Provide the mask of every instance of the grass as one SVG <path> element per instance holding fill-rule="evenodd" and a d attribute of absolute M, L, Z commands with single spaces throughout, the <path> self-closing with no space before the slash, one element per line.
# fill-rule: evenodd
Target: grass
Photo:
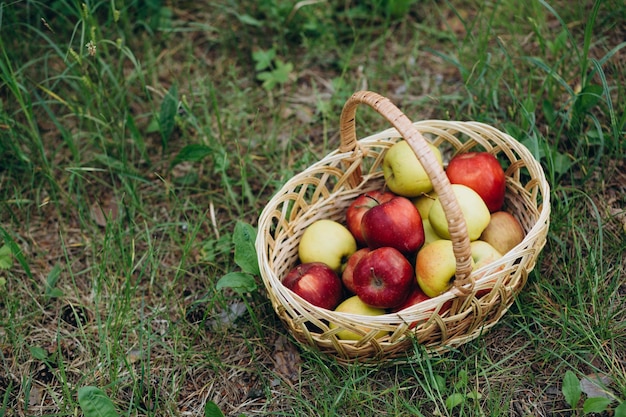
<path fill-rule="evenodd" d="M 626 398 L 626 253 L 625 44 L 626 7 L 619 0 L 568 2 L 383 1 L 353 2 L 262 0 L 247 8 L 234 1 L 170 2 L 151 0 L 123 2 L 21 1 L 0 4 L 0 247 L 0 332 L 0 415 L 88 415 L 76 394 L 81 387 L 98 386 L 122 416 L 199 415 L 211 400 L 227 415 L 456 415 L 584 415 L 583 403 L 567 404 L 561 388 L 568 369 L 580 379 L 596 373 L 608 377 L 612 411 Z M 553 214 L 547 243 L 523 293 L 497 326 L 480 338 L 445 354 L 428 355 L 415 345 L 411 363 L 374 367 L 340 365 L 307 350 L 297 349 L 274 314 L 262 288 L 244 294 L 215 290 L 218 278 L 235 270 L 232 237 L 237 220 L 254 224 L 265 203 L 286 180 L 338 146 L 338 115 L 349 94 L 363 87 L 388 96 L 415 120 L 433 118 L 485 121 L 513 135 L 527 145 L 543 165 L 552 188 Z M 388 127 L 372 113 L 362 112 L 358 128 L 361 137 Z M 228 311 L 243 315 L 234 323 Z"/>

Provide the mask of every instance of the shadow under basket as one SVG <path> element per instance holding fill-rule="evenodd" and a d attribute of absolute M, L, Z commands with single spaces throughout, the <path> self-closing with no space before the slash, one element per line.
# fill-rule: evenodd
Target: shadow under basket
<path fill-rule="evenodd" d="M 289 180 L 270 200 L 259 217 L 256 245 L 261 276 L 273 308 L 292 335 L 304 346 L 334 357 L 340 362 L 377 363 L 405 358 L 415 341 L 431 352 L 453 348 L 474 339 L 496 324 L 505 313 L 524 286 L 546 241 L 550 211 L 550 190 L 541 166 L 524 146 L 510 136 L 484 123 L 429 120 L 413 123 L 388 99 L 373 92 L 359 91 L 346 102 L 340 118 L 341 143 L 339 148 Z M 298 262 L 298 244 L 305 229 L 319 219 L 335 220 L 345 224 L 345 212 L 350 203 L 363 192 L 385 188 L 382 165 L 385 152 L 400 139 L 406 140 L 424 167 L 444 207 L 457 262 L 455 279 L 449 291 L 399 312 L 374 317 L 335 312 L 314 306 L 283 286 L 281 280 Z M 496 156 L 504 168 L 506 175 L 506 193 L 504 209 L 516 217 L 526 233 L 523 241 L 497 261 L 473 271 L 466 225 L 445 173 L 427 144 L 431 143 L 448 155 L 476 151 L 487 151 Z M 356 107 L 365 103 L 388 120 L 393 127 L 357 141 L 355 129 Z M 359 341 L 338 339 L 337 335 L 343 329 L 364 335 Z M 381 331 L 388 335 L 380 338 Z"/>

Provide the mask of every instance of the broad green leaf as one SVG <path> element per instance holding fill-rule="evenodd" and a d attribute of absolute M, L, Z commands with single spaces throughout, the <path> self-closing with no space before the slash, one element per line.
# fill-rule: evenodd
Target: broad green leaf
<path fill-rule="evenodd" d="M 162 139 L 162 146 L 164 150 L 167 148 L 167 144 L 172 133 L 173 133 L 175 125 L 175 117 L 178 110 L 178 95 L 177 86 L 174 82 L 170 88 L 166 95 L 165 95 L 161 104 L 159 116 L 159 127 Z"/>
<path fill-rule="evenodd" d="M 61 268 L 60 264 L 57 263 L 52 269 L 49 273 L 46 280 L 46 284 L 45 293 L 46 297 L 56 297 L 62 295 L 62 291 L 59 290 L 56 286 L 59 279 L 60 278 Z"/>
<path fill-rule="evenodd" d="M 462 389 L 466 387 L 468 383 L 469 377 L 467 371 L 463 369 L 458 372 L 457 376 L 457 380 L 454 385 L 454 387 L 458 389 Z"/>
<path fill-rule="evenodd" d="M 463 403 L 465 399 L 464 395 L 460 393 L 454 393 L 447 397 L 445 401 L 446 409 L 451 410 L 457 406 Z"/>
<path fill-rule="evenodd" d="M 103 391 L 96 387 L 90 386 L 86 386 L 78 389 L 78 401 L 85 417 L 120 417 L 117 412 L 113 403 L 106 395 Z"/>
<path fill-rule="evenodd" d="M 475 390 L 469 391 L 466 395 L 467 398 L 472 399 L 476 401 L 481 399 L 482 398 L 482 394 Z"/>
<path fill-rule="evenodd" d="M 568 171 L 573 164 L 573 160 L 566 155 L 555 150 L 553 157 L 553 165 L 554 169 L 558 174 L 562 174 Z"/>
<path fill-rule="evenodd" d="M 582 89 L 577 95 L 573 108 L 572 118 L 572 122 L 576 124 L 581 123 L 584 118 L 589 112 L 601 99 L 603 92 L 603 88 L 601 85 L 593 84 L 589 84 Z"/>
<path fill-rule="evenodd" d="M 42 361 L 48 358 L 48 354 L 46 350 L 40 347 L 35 346 L 31 346 L 30 345 L 29 350 L 32 356 L 36 359 Z"/>
<path fill-rule="evenodd" d="M 245 24 L 247 24 L 251 26 L 260 27 L 262 26 L 262 22 L 259 20 L 247 14 L 243 14 L 245 15 L 237 15 L 239 21 Z"/>
<path fill-rule="evenodd" d="M 12 256 L 12 252 L 10 246 L 5 244 L 1 247 L 0 248 L 0 269 L 9 269 L 12 267 L 13 261 Z"/>
<path fill-rule="evenodd" d="M 184 161 L 199 162 L 206 157 L 210 155 L 214 152 L 213 149 L 205 145 L 199 144 L 192 144 L 186 146 L 181 149 L 171 162 L 170 167 L 171 168 Z"/>
<path fill-rule="evenodd" d="M 272 62 L 276 55 L 276 51 L 272 48 L 267 50 L 258 50 L 252 53 L 253 60 L 255 61 L 255 71 L 261 71 L 271 67 L 272 66 Z"/>
<path fill-rule="evenodd" d="M 252 226 L 242 221 L 237 221 L 234 231 L 233 238 L 233 242 L 235 247 L 234 252 L 234 259 L 236 264 L 245 272 L 249 274 L 256 275 L 260 273 L 255 245 L 256 235 L 256 229 Z"/>
<path fill-rule="evenodd" d="M 592 397 L 586 399 L 583 404 L 583 414 L 595 413 L 599 413 L 605 411 L 610 403 L 612 402 L 612 399 L 607 398 L 603 397 Z"/>
<path fill-rule="evenodd" d="M 578 403 L 580 399 L 581 393 L 580 381 L 573 372 L 568 370 L 565 374 L 563 381 L 562 392 L 564 396 L 566 401 L 570 407 L 575 408 Z"/>
<path fill-rule="evenodd" d="M 433 380 L 434 383 L 439 391 L 442 392 L 446 390 L 446 381 L 444 377 L 438 374 L 435 374 Z"/>
<path fill-rule="evenodd" d="M 9 234 L 4 228 L 0 227 L 0 233 L 2 236 L 6 245 L 9 246 L 12 253 L 16 258 L 22 267 L 29 278 L 33 280 L 33 277 L 26 259 L 23 255 L 20 248 L 17 244 Z"/>
<path fill-rule="evenodd" d="M 619 406 L 614 409 L 614 417 L 626 417 L 626 401 L 623 401 Z"/>
<path fill-rule="evenodd" d="M 204 413 L 205 417 L 224 417 L 224 415 L 217 405 L 212 401 L 208 401 L 205 405 Z"/>
<path fill-rule="evenodd" d="M 276 62 L 276 69 L 272 71 L 273 78 L 279 83 L 284 84 L 289 80 L 289 76 L 293 69 L 293 64 L 289 62 L 284 64 L 281 60 L 277 59 Z"/>
<path fill-rule="evenodd" d="M 221 277 L 218 281 L 216 285 L 216 290 L 221 290 L 225 288 L 230 288 L 240 294 L 253 291 L 257 289 L 257 285 L 255 280 L 253 276 L 245 273 L 239 272 L 231 272 Z"/>
<path fill-rule="evenodd" d="M 543 101 L 542 106 L 542 110 L 547 122 L 551 125 L 552 124 L 556 121 L 556 111 L 552 102 L 547 99 Z"/>

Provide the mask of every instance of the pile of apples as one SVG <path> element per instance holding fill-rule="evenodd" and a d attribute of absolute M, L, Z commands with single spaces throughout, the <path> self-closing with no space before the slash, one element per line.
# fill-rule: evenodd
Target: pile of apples
<path fill-rule="evenodd" d="M 383 189 L 366 192 L 353 200 L 346 210 L 344 222 L 322 219 L 315 221 L 304 232 L 298 246 L 299 263 L 282 278 L 283 285 L 317 307 L 343 312 L 371 316 L 400 311 L 449 290 L 456 271 L 456 263 L 444 210 L 424 169 L 406 141 L 400 140 L 388 149 L 382 165 L 385 182 Z M 506 187 L 504 170 L 496 157 L 487 152 L 472 152 L 454 155 L 445 170 L 466 222 L 470 243 L 473 269 L 478 269 L 500 258 L 523 240 L 525 233 L 518 220 L 503 208 Z M 340 339 L 357 340 L 362 336 L 346 329 L 336 333 Z M 430 147 L 443 169 L 441 153 L 434 145 Z"/>

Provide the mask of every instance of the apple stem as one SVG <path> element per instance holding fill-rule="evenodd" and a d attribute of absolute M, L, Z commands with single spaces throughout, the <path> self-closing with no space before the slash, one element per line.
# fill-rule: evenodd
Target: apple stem
<path fill-rule="evenodd" d="M 377 277 L 377 276 L 373 267 L 370 267 L 370 271 L 371 277 L 376 287 L 381 287 L 383 283 L 381 279 Z"/>

